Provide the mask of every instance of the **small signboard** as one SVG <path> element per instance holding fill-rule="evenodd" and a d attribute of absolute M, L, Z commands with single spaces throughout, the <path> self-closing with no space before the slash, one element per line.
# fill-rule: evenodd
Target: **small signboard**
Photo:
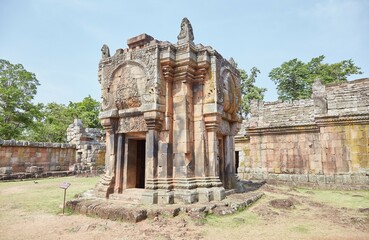
<path fill-rule="evenodd" d="M 66 189 L 72 184 L 65 182 L 64 182 L 60 184 L 60 188 L 65 189 Z"/>
<path fill-rule="evenodd" d="M 64 183 L 61 183 L 59 187 L 62 189 L 64 189 L 64 194 L 63 209 L 63 215 L 64 213 L 65 207 L 66 195 L 66 191 L 71 184 L 66 182 L 62 182 Z"/>

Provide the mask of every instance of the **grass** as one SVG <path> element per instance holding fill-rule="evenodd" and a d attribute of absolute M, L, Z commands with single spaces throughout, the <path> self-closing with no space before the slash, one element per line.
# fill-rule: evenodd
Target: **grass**
<path fill-rule="evenodd" d="M 310 226 L 304 225 L 299 224 L 299 225 L 294 226 L 290 227 L 290 231 L 303 234 L 307 234 L 311 232 L 310 228 L 311 230 L 311 227 Z"/>
<path fill-rule="evenodd" d="M 206 218 L 206 224 L 207 224 L 214 227 L 225 228 L 236 228 L 240 226 L 257 224 L 261 221 L 260 220 L 257 214 L 252 212 L 247 211 L 243 211 L 235 214 L 223 216 L 209 215 Z"/>
<path fill-rule="evenodd" d="M 324 190 L 312 190 L 299 188 L 297 191 L 305 195 L 309 194 L 312 199 L 318 202 L 320 202 L 336 207 L 342 207 L 354 209 L 365 208 L 369 208 L 369 191 L 367 190 L 344 191 Z"/>
<path fill-rule="evenodd" d="M 99 177 L 80 178 L 74 177 L 65 177 L 63 178 L 57 178 L 37 179 L 37 185 L 33 180 L 10 182 L 0 182 L 0 200 L 2 209 L 16 209 L 28 212 L 36 212 L 57 214 L 62 212 L 62 208 L 59 207 L 63 205 L 64 190 L 59 187 L 62 182 L 67 182 L 72 184 L 66 191 L 66 201 L 71 200 L 76 195 L 94 187 L 98 181 Z"/>

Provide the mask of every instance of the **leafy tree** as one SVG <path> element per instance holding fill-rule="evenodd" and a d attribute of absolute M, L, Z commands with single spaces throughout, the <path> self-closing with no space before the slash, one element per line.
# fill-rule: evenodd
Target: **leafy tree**
<path fill-rule="evenodd" d="M 310 62 L 305 63 L 297 59 L 293 59 L 284 63 L 279 67 L 273 69 L 269 74 L 270 79 L 277 85 L 277 89 L 280 100 L 293 100 L 310 98 L 312 93 L 312 85 L 315 80 L 319 78 L 323 84 L 342 82 L 347 81 L 347 77 L 353 74 L 361 74 L 360 68 L 356 66 L 352 60 L 344 60 L 340 62 L 331 64 L 323 63 L 325 56 L 321 55 L 320 57 L 312 58 Z"/>
<path fill-rule="evenodd" d="M 262 88 L 255 86 L 255 83 L 257 76 L 260 72 L 260 70 L 255 67 L 252 67 L 250 71 L 250 75 L 247 74 L 245 70 L 241 69 L 239 69 L 241 77 L 241 93 L 242 97 L 241 106 L 241 112 L 243 117 L 247 117 L 250 111 L 250 106 L 251 100 L 263 100 L 265 91 L 267 90 L 266 88 Z"/>
<path fill-rule="evenodd" d="M 39 83 L 34 73 L 29 72 L 20 64 L 12 64 L 8 61 L 0 58 L 0 138 L 5 139 L 19 139 L 21 136 L 23 131 L 33 123 L 33 116 L 38 114 L 39 108 L 31 102 L 37 92 L 37 87 Z"/>
<path fill-rule="evenodd" d="M 102 128 L 99 118 L 100 103 L 89 95 L 89 96 L 86 97 L 80 102 L 75 103 L 71 102 L 69 103 L 68 107 L 72 113 L 75 118 L 80 118 L 86 127 L 93 128 Z"/>
<path fill-rule="evenodd" d="M 69 125 L 72 124 L 75 118 L 80 118 L 84 124 L 85 127 L 97 128 L 101 128 L 100 122 L 98 118 L 99 110 L 99 102 L 89 96 L 84 98 L 81 102 L 70 102 L 67 106 L 63 104 L 51 103 L 42 106 L 40 112 L 30 130 L 26 132 L 24 138 L 31 141 L 48 142 L 66 142 L 66 131 Z"/>
<path fill-rule="evenodd" d="M 46 104 L 48 105 L 44 105 L 41 111 L 42 113 L 32 126 L 31 130 L 26 138 L 27 140 L 43 142 L 66 142 L 66 130 L 69 125 L 73 122 L 73 116 L 67 107 L 63 104 L 51 103 Z"/>

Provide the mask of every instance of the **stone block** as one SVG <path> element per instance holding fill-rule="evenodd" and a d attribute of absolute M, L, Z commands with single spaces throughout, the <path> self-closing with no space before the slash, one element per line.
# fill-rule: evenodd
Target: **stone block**
<path fill-rule="evenodd" d="M 214 200 L 214 197 L 213 190 L 209 188 L 198 188 L 198 198 L 199 202 L 208 202 Z"/>
<path fill-rule="evenodd" d="M 0 167 L 0 174 L 12 174 L 13 172 L 13 168 L 11 167 Z"/>
<path fill-rule="evenodd" d="M 176 202 L 178 202 L 186 204 L 191 204 L 197 202 L 198 202 L 198 194 L 196 190 L 197 189 L 187 190 L 181 190 L 179 189 L 174 192 L 175 203 Z"/>
<path fill-rule="evenodd" d="M 223 200 L 225 197 L 225 189 L 222 187 L 214 187 L 216 188 L 212 188 L 213 192 L 214 200 L 219 201 Z"/>
<path fill-rule="evenodd" d="M 44 172 L 44 168 L 43 167 L 35 166 L 29 166 L 31 167 L 27 167 L 26 170 L 27 173 L 40 173 Z"/>
<path fill-rule="evenodd" d="M 147 190 L 142 194 L 141 198 L 141 202 L 144 204 L 157 204 L 158 202 L 158 192 L 154 190 Z"/>
<path fill-rule="evenodd" d="M 169 191 L 159 190 L 158 193 L 158 204 L 173 204 L 174 202 L 174 195 L 173 191 Z"/>

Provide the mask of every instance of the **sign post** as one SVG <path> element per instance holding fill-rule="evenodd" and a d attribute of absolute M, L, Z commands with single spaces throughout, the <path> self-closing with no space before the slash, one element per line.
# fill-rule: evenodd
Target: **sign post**
<path fill-rule="evenodd" d="M 66 191 L 71 184 L 66 182 L 64 182 L 60 184 L 60 188 L 64 189 L 64 194 L 63 209 L 63 214 L 64 216 L 65 207 L 66 195 Z"/>

